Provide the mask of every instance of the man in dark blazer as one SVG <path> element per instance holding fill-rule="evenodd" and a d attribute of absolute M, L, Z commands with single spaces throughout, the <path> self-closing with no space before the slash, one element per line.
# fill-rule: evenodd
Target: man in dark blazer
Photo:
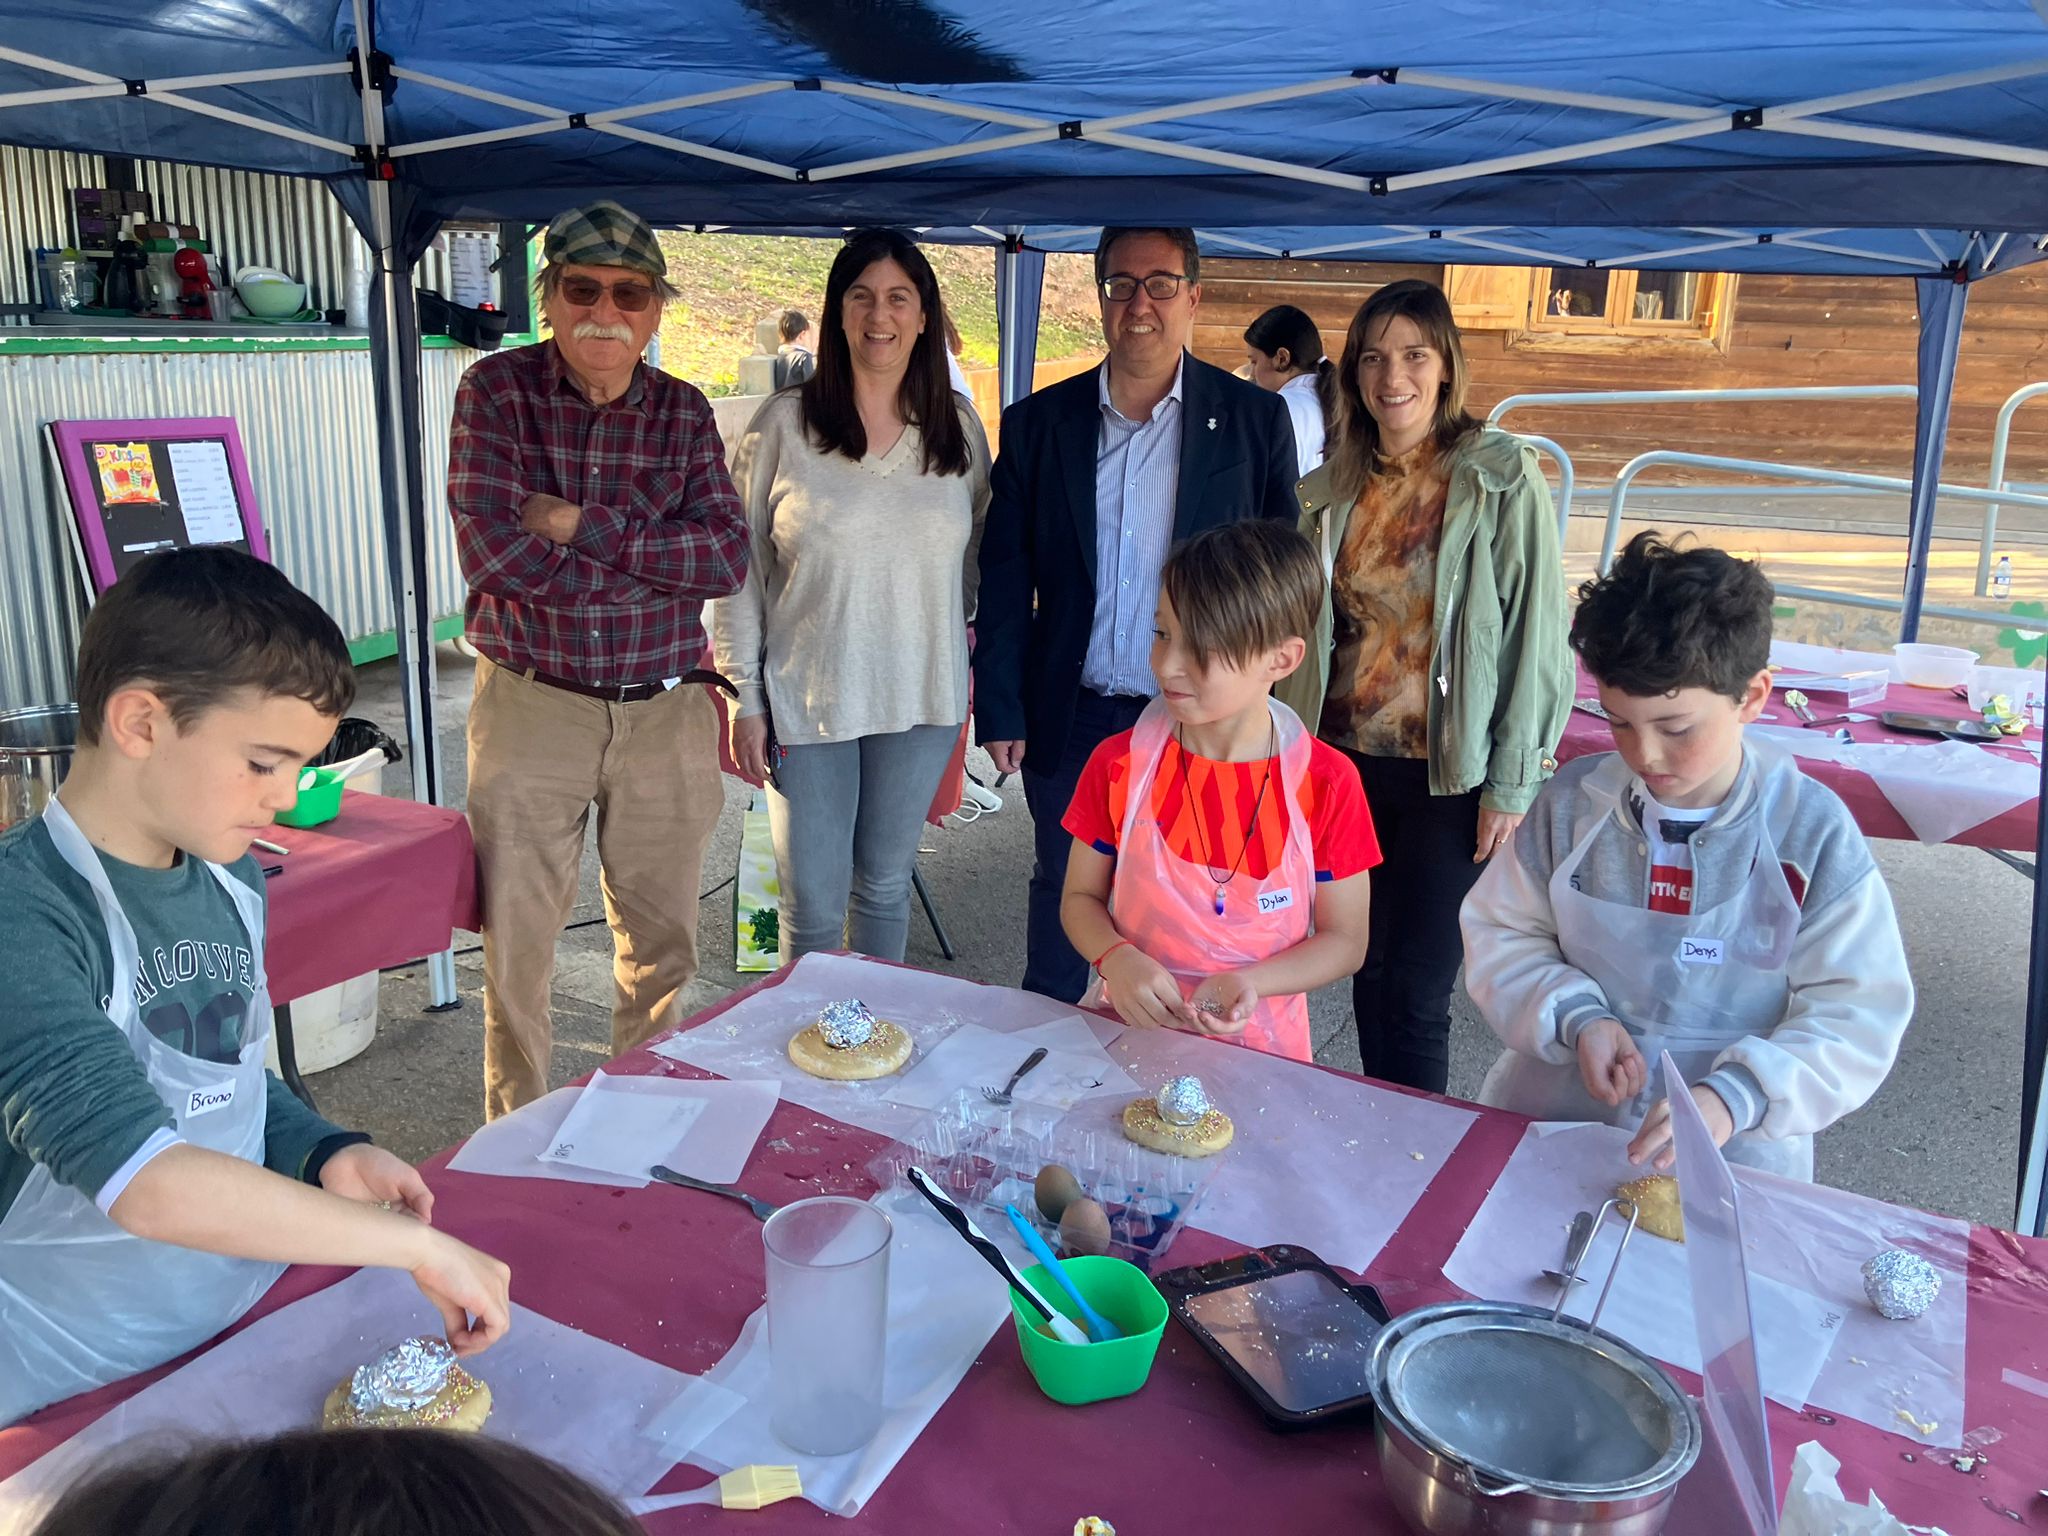
<path fill-rule="evenodd" d="M 974 670 L 976 735 L 1002 772 L 1021 771 L 1036 834 L 1023 987 L 1070 1003 L 1082 997 L 1093 958 L 1077 956 L 1060 926 L 1059 909 L 1071 837 L 1060 825 L 1088 757 L 1104 739 L 1131 728 L 1157 687 L 1148 662 L 1162 565 L 1170 545 L 1211 527 L 1251 517 L 1295 518 L 1296 448 L 1281 398 L 1195 358 L 1186 351 L 1200 297 L 1198 248 L 1189 229 L 1108 228 L 1094 263 L 1108 356 L 1101 367 L 1039 391 L 1005 411 L 979 562 L 981 577 Z"/>

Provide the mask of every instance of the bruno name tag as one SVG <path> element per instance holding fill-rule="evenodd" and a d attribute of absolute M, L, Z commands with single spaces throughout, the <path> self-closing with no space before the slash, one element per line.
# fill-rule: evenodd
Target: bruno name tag
<path fill-rule="evenodd" d="M 234 1101 L 236 1090 L 235 1084 L 231 1082 L 217 1087 L 192 1090 L 189 1095 L 186 1118 L 191 1119 L 231 1106 Z"/>

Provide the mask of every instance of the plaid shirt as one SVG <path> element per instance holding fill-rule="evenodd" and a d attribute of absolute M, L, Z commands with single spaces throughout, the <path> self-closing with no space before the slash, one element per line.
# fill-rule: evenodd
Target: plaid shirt
<path fill-rule="evenodd" d="M 465 612 L 466 637 L 493 661 L 595 686 L 631 685 L 677 676 L 702 664 L 706 645 L 701 602 L 737 591 L 747 574 L 750 545 L 746 515 L 730 481 L 709 403 L 694 386 L 642 364 L 621 400 L 597 409 L 576 389 L 551 340 L 484 357 L 466 373 L 456 394 L 451 431 L 448 495 L 461 566 L 470 590 Z M 521 504 L 536 492 L 582 504 L 582 520 L 568 545 L 523 530 Z"/>

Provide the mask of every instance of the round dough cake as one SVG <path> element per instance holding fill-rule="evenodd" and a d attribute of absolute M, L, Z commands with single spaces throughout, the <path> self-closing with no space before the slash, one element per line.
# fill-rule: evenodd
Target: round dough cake
<path fill-rule="evenodd" d="M 387 1401 L 360 1409 L 353 1398 L 358 1372 L 342 1379 L 323 1402 L 321 1421 L 324 1429 L 430 1427 L 466 1432 L 480 1431 L 492 1410 L 492 1395 L 489 1387 L 451 1360 L 446 1365 L 445 1379 L 430 1399 L 414 1407 Z M 374 1371 L 381 1359 L 368 1368 Z"/>
<path fill-rule="evenodd" d="M 815 1023 L 793 1036 L 787 1049 L 791 1060 L 800 1069 L 813 1076 L 827 1080 L 854 1081 L 880 1078 L 900 1070 L 912 1054 L 913 1043 L 906 1031 L 887 1020 L 877 1019 L 871 1037 L 858 1047 L 836 1048 L 827 1043 L 821 1026 Z"/>
<path fill-rule="evenodd" d="M 1155 1097 L 1146 1096 L 1133 1099 L 1123 1111 L 1122 1122 L 1126 1136 L 1139 1145 L 1167 1154 L 1197 1157 L 1214 1155 L 1230 1145 L 1234 1137 L 1234 1126 L 1229 1116 L 1213 1107 L 1193 1124 L 1184 1126 L 1169 1122 L 1161 1115 Z"/>

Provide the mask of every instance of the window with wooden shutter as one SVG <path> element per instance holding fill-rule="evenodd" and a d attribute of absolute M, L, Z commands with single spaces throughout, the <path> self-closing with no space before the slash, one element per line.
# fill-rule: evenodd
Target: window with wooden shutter
<path fill-rule="evenodd" d="M 1528 324 L 1535 277 L 1547 275 L 1527 268 L 1450 265 L 1444 269 L 1444 288 L 1452 307 L 1454 318 L 1461 329 L 1487 331 L 1521 330 Z"/>

